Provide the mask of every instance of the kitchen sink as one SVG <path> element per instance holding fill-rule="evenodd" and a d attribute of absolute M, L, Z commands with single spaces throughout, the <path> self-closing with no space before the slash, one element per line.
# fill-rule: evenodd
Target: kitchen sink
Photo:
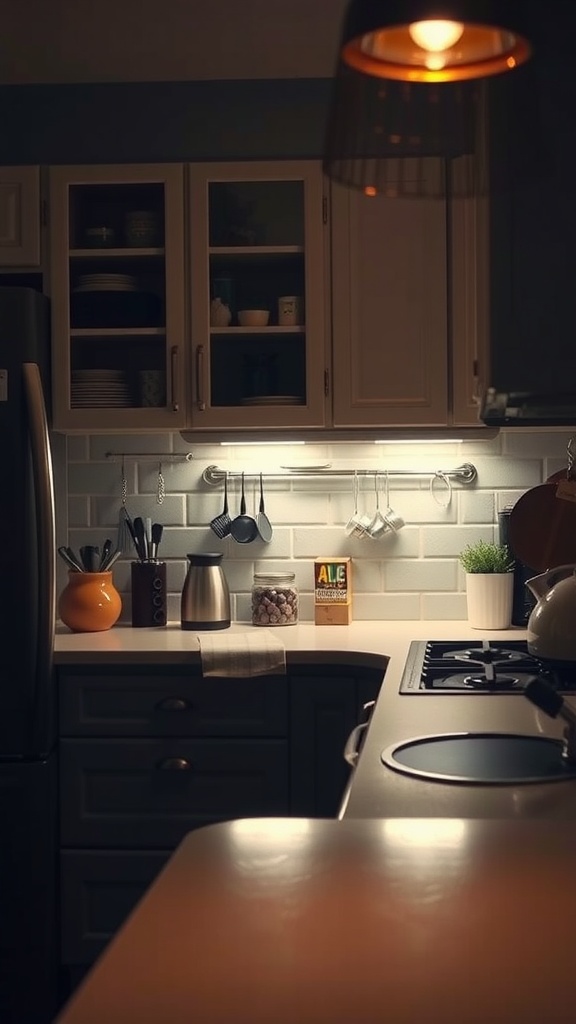
<path fill-rule="evenodd" d="M 561 781 L 576 778 L 576 764 L 567 760 L 563 755 L 564 745 L 562 741 L 549 738 L 507 733 L 472 733 L 465 732 L 420 736 L 390 746 L 381 753 L 381 761 L 395 771 L 431 781 L 476 784 L 506 785 Z"/>

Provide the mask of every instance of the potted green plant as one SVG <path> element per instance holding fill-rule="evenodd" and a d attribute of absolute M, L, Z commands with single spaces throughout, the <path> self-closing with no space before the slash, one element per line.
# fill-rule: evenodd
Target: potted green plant
<path fill-rule="evenodd" d="M 467 545 L 460 554 L 459 559 L 466 574 L 466 589 L 468 620 L 471 627 L 479 629 L 507 629 L 511 622 L 514 578 L 513 573 L 514 561 L 506 545 L 480 540 L 475 543 Z"/>

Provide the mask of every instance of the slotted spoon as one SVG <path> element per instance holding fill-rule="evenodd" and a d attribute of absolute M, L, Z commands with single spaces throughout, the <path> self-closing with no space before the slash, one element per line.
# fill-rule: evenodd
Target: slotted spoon
<path fill-rule="evenodd" d="M 228 503 L 228 496 L 227 489 L 228 475 L 226 471 L 224 478 L 224 498 L 223 509 L 221 513 L 212 519 L 209 525 L 215 534 L 221 539 L 227 537 L 230 533 L 232 520 L 229 514 Z"/>

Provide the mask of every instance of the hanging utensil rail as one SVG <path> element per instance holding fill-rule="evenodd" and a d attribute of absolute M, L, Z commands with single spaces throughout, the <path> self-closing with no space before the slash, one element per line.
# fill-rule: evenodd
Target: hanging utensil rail
<path fill-rule="evenodd" d="M 367 469 L 308 469 L 294 467 L 281 472 L 264 472 L 263 477 L 269 480 L 274 480 L 334 478 L 352 478 L 355 473 L 360 480 L 362 477 L 373 478 L 375 472 L 384 472 L 378 467 Z M 477 469 L 472 463 L 465 463 L 455 468 L 447 470 L 414 470 L 392 469 L 387 471 L 390 477 L 407 476 L 416 478 L 435 477 L 456 481 L 467 485 L 473 483 L 477 478 Z M 224 469 L 217 465 L 210 465 L 204 470 L 202 477 L 208 485 L 216 486 L 222 483 L 227 472 L 229 478 L 242 475 L 242 470 Z M 245 473 L 245 478 L 259 478 L 259 471 Z"/>
<path fill-rule="evenodd" d="M 277 480 L 323 478 L 352 478 L 356 472 L 358 478 L 373 478 L 375 472 L 385 472 L 381 466 L 365 469 L 334 469 L 328 464 L 314 468 L 298 467 L 281 467 L 281 471 L 263 472 L 264 479 Z M 421 470 L 403 469 L 387 469 L 388 477 L 440 478 L 457 482 L 464 485 L 469 485 L 475 482 L 478 474 L 476 468 L 472 463 L 466 462 L 452 469 Z M 181 453 L 121 452 L 107 451 L 104 457 L 116 461 L 128 459 L 135 461 L 147 461 L 152 460 L 161 463 L 173 461 L 201 461 L 192 452 Z M 202 479 L 211 486 L 221 485 L 227 473 L 229 480 L 235 477 L 241 477 L 243 471 L 239 469 L 224 468 L 212 463 L 202 472 Z M 245 472 L 245 479 L 259 479 L 260 470 L 252 472 Z"/>

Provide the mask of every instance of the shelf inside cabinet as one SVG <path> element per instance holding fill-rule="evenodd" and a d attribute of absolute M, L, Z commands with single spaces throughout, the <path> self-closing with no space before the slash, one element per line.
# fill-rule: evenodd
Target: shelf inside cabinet
<path fill-rule="evenodd" d="M 226 336 L 279 335 L 286 335 L 303 334 L 306 328 L 302 325 L 292 326 L 286 326 L 270 325 L 262 327 L 245 327 L 233 326 L 224 328 L 211 326 L 210 331 L 210 335 Z"/>
<path fill-rule="evenodd" d="M 251 259 L 258 258 L 283 258 L 287 256 L 296 256 L 303 255 L 304 251 L 303 246 L 298 245 L 276 246 L 210 246 L 208 252 L 211 257 L 234 257 L 234 259 L 247 257 Z"/>
<path fill-rule="evenodd" d="M 72 338 L 83 339 L 81 338 L 91 339 L 103 337 L 116 337 L 121 338 L 140 337 L 152 337 L 165 338 L 165 330 L 161 327 L 147 327 L 145 328 L 81 328 L 71 329 L 70 334 Z"/>
<path fill-rule="evenodd" d="M 164 257 L 166 249 L 159 247 L 148 248 L 144 247 L 135 248 L 126 246 L 121 248 L 108 248 L 104 247 L 98 248 L 73 248 L 68 251 L 71 259 L 85 260 L 86 259 L 102 261 L 110 259 L 129 258 L 133 257 L 139 259 L 146 257 Z"/>

